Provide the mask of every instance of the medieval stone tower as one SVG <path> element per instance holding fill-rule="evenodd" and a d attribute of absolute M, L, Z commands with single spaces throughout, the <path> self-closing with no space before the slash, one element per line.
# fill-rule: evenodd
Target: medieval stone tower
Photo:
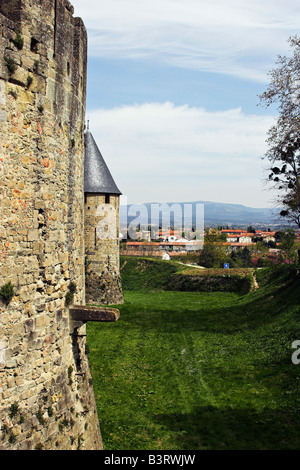
<path fill-rule="evenodd" d="M 121 193 L 116 185 L 91 132 L 87 129 L 85 136 L 84 188 L 85 194 L 85 241 L 86 285 L 86 302 L 93 304 L 121 304 L 123 300 L 122 288 L 119 267 L 119 197 Z"/>
<path fill-rule="evenodd" d="M 0 5 L 0 277 L 0 449 L 102 449 L 102 443 L 86 348 L 86 320 L 109 321 L 117 319 L 117 313 L 111 309 L 85 309 L 85 269 L 84 214 L 92 205 L 84 207 L 84 133 L 86 86 L 87 36 L 82 20 L 73 16 L 73 8 L 68 0 L 1 0 Z M 109 200 L 117 208 L 116 193 Z M 86 198 L 87 205 L 94 191 L 88 191 Z"/>

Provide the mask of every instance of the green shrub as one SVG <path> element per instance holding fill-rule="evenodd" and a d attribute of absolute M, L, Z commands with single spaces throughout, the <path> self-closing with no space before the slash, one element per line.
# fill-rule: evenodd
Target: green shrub
<path fill-rule="evenodd" d="M 14 444 L 16 441 L 16 437 L 14 433 L 12 431 L 9 437 L 9 442 L 10 444 Z"/>
<path fill-rule="evenodd" d="M 74 295 L 76 291 L 77 288 L 75 283 L 73 282 L 72 281 L 69 285 L 69 289 L 67 293 L 66 292 L 65 301 L 66 306 L 69 306 L 72 302 L 73 304 L 74 299 Z"/>
<path fill-rule="evenodd" d="M 5 60 L 9 75 L 12 76 L 16 70 L 17 66 L 16 62 L 12 58 L 8 57 L 4 57 L 4 61 Z"/>
<path fill-rule="evenodd" d="M 65 302 L 66 306 L 68 306 L 73 302 L 74 296 L 69 290 L 66 294 L 65 298 Z"/>
<path fill-rule="evenodd" d="M 3 302 L 7 305 L 9 304 L 12 299 L 14 295 L 14 290 L 13 286 L 10 281 L 9 282 L 2 286 L 0 290 L 0 297 Z"/>
<path fill-rule="evenodd" d="M 27 81 L 27 88 L 29 88 L 33 81 L 33 77 L 29 75 L 28 74 Z"/>
<path fill-rule="evenodd" d="M 18 31 L 15 38 L 13 41 L 14 45 L 20 50 L 23 49 L 24 41 L 20 33 Z"/>
<path fill-rule="evenodd" d="M 19 407 L 17 403 L 13 403 L 10 408 L 10 410 L 9 414 L 10 418 L 12 418 L 18 414 L 19 412 Z"/>
<path fill-rule="evenodd" d="M 73 282 L 71 282 L 69 286 L 69 291 L 74 294 L 76 291 L 77 287 L 75 283 Z"/>

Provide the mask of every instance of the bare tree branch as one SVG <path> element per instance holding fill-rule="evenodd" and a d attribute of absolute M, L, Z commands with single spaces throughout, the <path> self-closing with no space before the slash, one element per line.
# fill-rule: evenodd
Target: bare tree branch
<path fill-rule="evenodd" d="M 268 145 L 268 149 L 264 157 L 270 163 L 266 170 L 269 172 L 268 180 L 278 192 L 278 197 L 277 201 L 283 208 L 280 216 L 285 217 L 300 227 L 300 39 L 298 36 L 290 37 L 288 41 L 292 47 L 293 53 L 292 57 L 278 56 L 277 67 L 269 73 L 270 79 L 270 83 L 265 92 L 260 97 L 260 103 L 267 107 L 278 102 L 278 116 L 275 125 L 269 129 L 267 141 Z"/>

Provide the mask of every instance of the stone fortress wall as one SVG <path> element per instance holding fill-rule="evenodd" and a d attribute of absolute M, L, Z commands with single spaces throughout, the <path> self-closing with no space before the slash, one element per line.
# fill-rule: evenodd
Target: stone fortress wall
<path fill-rule="evenodd" d="M 0 5 L 0 282 L 0 288 L 11 282 L 14 292 L 10 303 L 0 300 L 0 449 L 102 449 L 102 443 L 86 349 L 85 325 L 81 322 L 74 324 L 70 318 L 67 300 L 73 296 L 74 303 L 85 305 L 84 200 L 84 136 L 87 54 L 87 34 L 82 20 L 73 16 L 73 8 L 68 0 L 1 0 Z"/>

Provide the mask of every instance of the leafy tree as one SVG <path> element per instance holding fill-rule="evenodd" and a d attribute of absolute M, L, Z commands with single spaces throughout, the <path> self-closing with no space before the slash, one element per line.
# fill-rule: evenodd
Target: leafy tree
<path fill-rule="evenodd" d="M 252 266 L 252 260 L 251 253 L 248 247 L 244 247 L 240 252 L 240 259 L 242 260 L 243 264 L 244 267 L 248 267 Z"/>
<path fill-rule="evenodd" d="M 257 241 L 256 243 L 255 250 L 258 253 L 268 253 L 269 249 L 268 251 L 268 246 L 265 242 L 261 241 Z"/>
<path fill-rule="evenodd" d="M 296 240 L 296 235 L 294 231 L 295 230 L 289 229 L 285 231 L 277 231 L 275 234 L 276 241 L 281 245 L 279 245 L 280 249 L 284 252 L 286 258 L 290 260 L 291 261 L 297 261 L 300 265 L 300 250 L 297 251 Z M 297 253 L 298 255 L 298 261 L 297 259 Z"/>
<path fill-rule="evenodd" d="M 213 268 L 220 267 L 221 266 L 224 259 L 226 257 L 225 250 L 212 243 L 205 243 L 205 244 L 199 255 L 198 264 L 207 268 Z"/>
<path fill-rule="evenodd" d="M 233 267 L 243 267 L 242 265 L 242 261 L 240 257 L 238 255 L 236 251 L 232 251 L 230 255 L 230 266 Z"/>
<path fill-rule="evenodd" d="M 290 230 L 288 230 L 281 236 L 280 243 L 280 247 L 284 252 L 286 256 L 290 261 L 295 260 L 296 256 L 295 243 L 295 239 L 296 237 L 294 231 Z"/>
<path fill-rule="evenodd" d="M 243 247 L 245 248 L 239 250 L 231 252 L 231 258 L 234 267 L 251 267 L 253 263 L 252 262 L 252 258 L 251 253 L 248 247 Z"/>
<path fill-rule="evenodd" d="M 278 110 L 279 114 L 275 124 L 269 129 L 267 142 L 268 144 L 268 150 L 264 157 L 269 161 L 269 165 L 268 169 L 269 173 L 268 179 L 278 192 L 278 205 L 282 208 L 280 215 L 295 223 L 300 227 L 300 108 L 300 39 L 298 36 L 290 37 L 288 41 L 292 49 L 292 57 L 278 56 L 277 67 L 270 72 L 271 79 L 268 88 L 260 97 L 260 103 L 267 107 L 274 103 L 278 103 Z"/>
<path fill-rule="evenodd" d="M 277 242 L 279 242 L 281 238 L 284 233 L 283 231 L 276 231 L 275 234 L 275 238 Z"/>

